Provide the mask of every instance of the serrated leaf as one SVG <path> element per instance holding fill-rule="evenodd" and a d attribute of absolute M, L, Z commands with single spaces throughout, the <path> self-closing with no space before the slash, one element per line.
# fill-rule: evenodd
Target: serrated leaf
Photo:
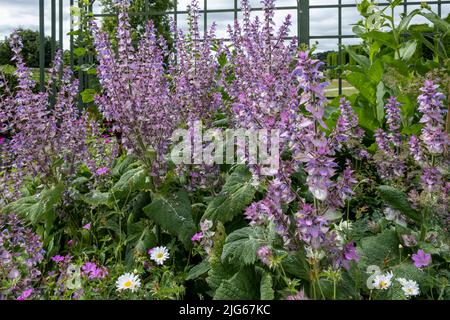
<path fill-rule="evenodd" d="M 261 280 L 260 287 L 261 300 L 273 300 L 274 298 L 273 282 L 272 277 L 269 273 L 265 272 L 262 276 Z"/>
<path fill-rule="evenodd" d="M 210 202 L 202 218 L 202 220 L 208 219 L 214 221 L 229 222 L 236 216 L 242 213 L 243 211 L 253 200 L 256 190 L 251 184 L 251 175 L 245 167 L 238 167 L 228 178 L 220 194 Z"/>
<path fill-rule="evenodd" d="M 234 275 L 231 279 L 223 281 L 219 288 L 216 291 L 214 295 L 214 300 L 257 300 L 259 297 L 259 289 L 256 285 L 257 281 L 253 268 L 243 268 Z"/>
<path fill-rule="evenodd" d="M 191 238 L 196 233 L 196 227 L 193 221 L 191 209 L 191 204 L 188 195 L 184 190 L 172 195 L 165 196 L 156 194 L 152 196 L 152 203 L 143 209 L 146 215 L 171 234 L 178 237 L 181 242 L 188 248 L 192 245 Z"/>
<path fill-rule="evenodd" d="M 406 216 L 418 223 L 422 221 L 421 215 L 417 211 L 412 208 L 408 201 L 405 193 L 400 190 L 390 186 L 380 186 L 378 189 L 381 197 L 386 203 L 388 205 L 392 208 L 399 211 Z"/>
<path fill-rule="evenodd" d="M 208 261 L 206 259 L 199 264 L 191 268 L 188 273 L 185 279 L 186 281 L 190 280 L 194 280 L 207 273 L 211 268 L 211 267 Z"/>
<path fill-rule="evenodd" d="M 249 265 L 254 264 L 257 259 L 257 250 L 265 244 L 263 229 L 256 227 L 247 227 L 245 228 L 239 229 L 230 234 L 227 238 L 224 245 L 222 255 L 221 257 L 222 261 L 233 263 L 239 265 Z"/>

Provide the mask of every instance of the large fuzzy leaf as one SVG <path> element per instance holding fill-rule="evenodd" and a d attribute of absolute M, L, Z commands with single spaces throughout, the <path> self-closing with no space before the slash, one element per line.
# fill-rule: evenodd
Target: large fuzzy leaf
<path fill-rule="evenodd" d="M 87 194 L 83 195 L 82 198 L 83 201 L 92 206 L 93 206 L 97 207 L 102 205 L 111 206 L 112 203 L 111 194 L 107 192 L 102 192 L 97 190 L 93 190 Z"/>
<path fill-rule="evenodd" d="M 141 191 L 147 189 L 149 186 L 150 179 L 146 171 L 143 167 L 138 167 L 125 172 L 121 177 L 117 183 L 112 187 L 111 192 L 115 199 L 120 199 L 120 200 L 128 198 L 133 193 L 137 191 Z"/>
<path fill-rule="evenodd" d="M 14 213 L 19 215 L 27 219 L 32 223 L 35 224 L 42 221 L 47 219 L 53 209 L 60 203 L 62 195 L 65 189 L 63 183 L 60 183 L 48 189 L 45 189 L 38 194 L 32 196 L 24 197 L 12 203 L 5 207 L 5 211 Z"/>
<path fill-rule="evenodd" d="M 420 215 L 417 211 L 412 208 L 407 199 L 406 194 L 402 192 L 402 191 L 390 186 L 381 186 L 378 188 L 380 194 L 382 198 L 388 205 L 394 209 L 399 211 L 403 214 L 416 222 L 420 223 L 422 219 Z"/>
<path fill-rule="evenodd" d="M 231 279 L 223 281 L 219 288 L 216 291 L 214 295 L 214 300 L 254 300 L 259 299 L 260 295 L 258 285 L 257 287 L 258 282 L 253 268 L 246 267 L 237 272 Z"/>
<path fill-rule="evenodd" d="M 222 261 L 233 263 L 239 265 L 250 265 L 256 262 L 257 256 L 257 250 L 265 244 L 263 231 L 259 228 L 255 227 L 247 227 L 245 228 L 239 229 L 230 234 L 227 238 L 224 245 L 222 255 Z"/>
<path fill-rule="evenodd" d="M 361 248 L 359 248 L 360 253 L 361 257 L 361 263 L 366 266 L 371 265 L 376 265 L 381 267 L 389 265 L 398 260 L 398 247 L 400 243 L 396 232 L 392 230 L 385 230 L 385 231 L 375 236 L 365 238 L 361 242 Z"/>
<path fill-rule="evenodd" d="M 171 234 L 178 237 L 180 241 L 184 244 L 186 248 L 191 247 L 191 238 L 196 231 L 196 227 L 193 221 L 191 209 L 191 205 L 187 192 L 181 191 L 173 195 L 164 196 L 154 194 L 152 197 L 152 203 L 143 209 L 146 215 Z"/>
<path fill-rule="evenodd" d="M 238 167 L 228 178 L 220 194 L 210 202 L 203 216 L 202 220 L 208 219 L 214 221 L 229 222 L 236 216 L 242 213 L 245 208 L 252 202 L 255 194 L 255 189 L 251 184 L 251 175 L 245 167 Z"/>

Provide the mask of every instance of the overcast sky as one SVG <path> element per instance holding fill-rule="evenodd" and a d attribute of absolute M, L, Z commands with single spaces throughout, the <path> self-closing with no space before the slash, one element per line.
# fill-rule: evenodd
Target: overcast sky
<path fill-rule="evenodd" d="M 0 0 L 0 39 L 2 39 L 14 29 L 20 27 L 38 30 L 39 26 L 39 0 Z M 324 35 L 337 35 L 338 21 L 338 13 L 337 9 L 317 9 L 315 8 L 310 10 L 310 23 L 311 35 L 315 36 Z M 208 16 L 208 25 L 214 21 L 218 24 L 218 36 L 222 37 L 226 37 L 225 26 L 233 22 L 233 13 L 210 13 Z M 355 8 L 343 8 L 343 33 L 347 35 L 351 33 L 352 24 L 359 20 L 359 16 Z M 233 8 L 234 0 L 208 0 L 208 9 L 224 9 Z M 297 16 L 295 10 L 281 10 L 276 13 L 276 22 L 280 23 L 288 13 L 292 15 L 294 24 L 292 29 L 295 33 L 297 29 Z M 69 11 L 69 0 L 62 0 L 64 7 L 64 34 L 68 33 L 70 28 Z M 331 50 L 337 48 L 337 40 L 331 39 L 319 40 L 319 49 L 324 50 Z M 50 35 L 50 0 L 45 0 L 45 26 L 46 34 Z M 310 0 L 311 5 L 337 4 L 339 0 Z M 276 2 L 278 6 L 296 6 L 296 0 L 279 0 Z M 179 0 L 178 10 L 185 10 L 187 4 L 191 0 Z M 443 5 L 442 10 L 444 16 L 450 13 L 450 5 Z M 179 27 L 182 27 L 186 20 L 186 16 L 178 16 Z M 260 0 L 249 0 L 253 7 L 259 6 Z M 341 0 L 345 4 L 354 4 L 357 0 Z M 356 39 L 344 39 L 344 43 L 355 43 Z M 410 6 L 408 10 L 413 10 L 418 6 Z M 423 20 L 418 18 L 414 22 L 423 22 Z M 253 15 L 261 15 L 261 12 L 254 12 Z M 100 8 L 97 7 L 93 10 L 100 12 Z M 203 1 L 199 1 L 202 9 L 203 9 Z M 67 49 L 67 38 L 64 45 Z M 56 0 L 57 4 L 61 0 Z M 387 2 L 382 0 L 379 2 Z M 437 6 L 433 8 L 437 10 Z"/>

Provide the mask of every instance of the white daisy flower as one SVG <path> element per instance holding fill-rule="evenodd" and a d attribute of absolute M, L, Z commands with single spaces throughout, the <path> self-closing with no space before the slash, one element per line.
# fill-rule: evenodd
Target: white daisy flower
<path fill-rule="evenodd" d="M 132 290 L 130 291 L 135 292 L 141 285 L 140 278 L 139 280 L 138 276 L 130 273 L 125 273 L 125 274 L 119 277 L 116 283 L 117 289 L 117 290 L 121 291 L 126 290 Z"/>
<path fill-rule="evenodd" d="M 151 251 L 150 258 L 151 260 L 155 261 L 158 265 L 162 265 L 169 257 L 170 256 L 167 248 L 165 247 L 160 246 L 160 247 L 153 248 Z"/>
<path fill-rule="evenodd" d="M 399 278 L 398 281 L 402 286 L 402 289 L 406 297 L 410 297 L 419 295 L 420 293 L 420 289 L 418 283 L 413 280 L 407 280 L 403 278 Z"/>
<path fill-rule="evenodd" d="M 373 279 L 373 287 L 376 289 L 383 290 L 387 290 L 392 284 L 393 273 L 392 272 L 388 272 L 385 274 L 376 274 L 374 278 Z"/>

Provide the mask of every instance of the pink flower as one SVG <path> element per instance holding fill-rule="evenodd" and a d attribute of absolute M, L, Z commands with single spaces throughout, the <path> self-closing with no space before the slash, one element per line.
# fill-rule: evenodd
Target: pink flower
<path fill-rule="evenodd" d="M 203 233 L 201 232 L 197 233 L 191 238 L 192 243 L 193 242 L 195 242 L 201 240 L 203 237 Z"/>
<path fill-rule="evenodd" d="M 103 175 L 107 174 L 109 172 L 109 168 L 105 167 L 101 167 L 103 168 L 100 168 L 96 170 L 96 174 L 100 176 Z"/>
<path fill-rule="evenodd" d="M 90 230 L 91 228 L 91 223 L 87 223 L 89 224 L 84 225 L 82 228 L 86 230 Z"/>
<path fill-rule="evenodd" d="M 18 300 L 25 300 L 32 294 L 33 290 L 34 289 L 28 289 L 24 291 L 23 292 L 17 299 Z"/>
<path fill-rule="evenodd" d="M 4 143 L 6 139 L 4 137 L 0 137 L 0 145 Z"/>
<path fill-rule="evenodd" d="M 423 250 L 419 249 L 417 253 L 412 255 L 412 260 L 414 261 L 414 265 L 418 268 L 424 267 L 428 266 L 431 262 L 431 254 L 426 254 Z"/>

